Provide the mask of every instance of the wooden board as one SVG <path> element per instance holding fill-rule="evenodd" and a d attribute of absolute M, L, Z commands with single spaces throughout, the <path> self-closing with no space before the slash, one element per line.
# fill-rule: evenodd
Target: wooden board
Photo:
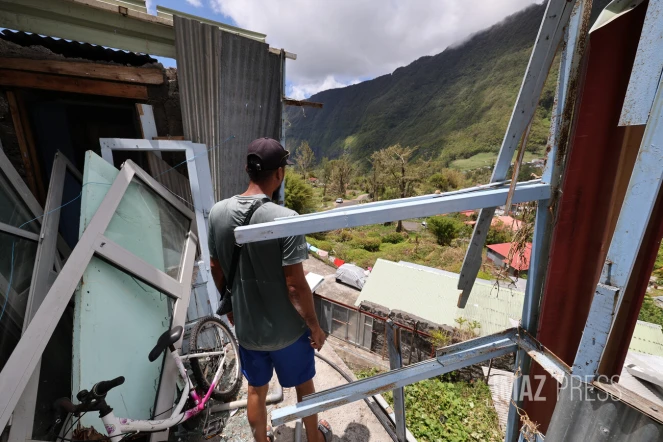
<path fill-rule="evenodd" d="M 29 145 L 28 144 L 27 137 L 25 132 L 17 99 L 13 91 L 7 91 L 6 93 L 16 135 L 25 171 L 27 184 L 35 198 L 39 199 L 39 188 L 37 184 L 37 179 L 35 175 L 35 169 L 33 166 L 33 156 Z"/>
<path fill-rule="evenodd" d="M 57 75 L 37 73 L 5 69 L 0 69 L 0 85 L 4 86 L 30 88 L 48 90 L 96 95 L 108 96 L 141 100 L 148 100 L 147 86 L 140 85 L 89 79 L 69 77 Z"/>
<path fill-rule="evenodd" d="M 37 60 L 21 58 L 4 58 L 0 57 L 0 66 L 6 69 L 37 72 L 113 81 L 144 84 L 159 85 L 164 83 L 164 75 L 161 69 L 155 68 L 150 68 L 130 67 L 107 64 L 78 62 L 51 60 Z"/>

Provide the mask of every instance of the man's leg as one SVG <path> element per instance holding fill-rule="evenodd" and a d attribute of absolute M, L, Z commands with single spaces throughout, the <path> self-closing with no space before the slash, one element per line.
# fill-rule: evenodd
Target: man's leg
<path fill-rule="evenodd" d="M 254 438 L 256 442 L 269 442 L 267 438 L 267 422 L 266 399 L 269 387 L 269 383 L 260 387 L 248 386 L 247 415 L 249 423 L 251 427 Z"/>
<path fill-rule="evenodd" d="M 318 415 L 316 414 L 303 418 L 307 436 L 307 440 L 310 442 L 325 442 L 323 434 L 318 429 Z M 303 396 L 315 393 L 315 387 L 312 379 L 311 379 L 295 387 L 297 395 L 298 402 L 301 402 Z"/>

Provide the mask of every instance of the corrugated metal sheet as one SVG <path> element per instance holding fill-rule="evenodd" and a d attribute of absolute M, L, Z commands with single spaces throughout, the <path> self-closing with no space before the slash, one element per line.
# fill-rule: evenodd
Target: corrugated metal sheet
<path fill-rule="evenodd" d="M 401 310 L 441 325 L 458 326 L 454 320 L 461 316 L 469 321 L 478 321 L 482 327 L 477 331 L 482 337 L 514 326 L 512 321 L 519 321 L 521 317 L 524 293 L 507 288 L 503 282 L 498 290 L 492 283 L 477 281 L 474 286 L 465 309 L 456 308 L 459 291 L 456 287 L 459 275 L 448 272 L 442 272 L 422 266 L 418 267 L 403 265 L 382 259 L 378 259 L 355 305 L 359 305 L 363 300 L 378 304 L 393 310 Z"/>
<path fill-rule="evenodd" d="M 248 180 L 244 169 L 246 148 L 253 139 L 261 137 L 279 138 L 281 119 L 281 57 L 270 53 L 268 44 L 222 31 L 218 27 L 175 16 L 176 45 L 179 86 L 185 138 L 212 148 L 209 155 L 213 184 L 217 201 L 245 191 Z"/>
<path fill-rule="evenodd" d="M 637 322 L 629 348 L 631 350 L 651 355 L 663 357 L 663 331 L 661 325 L 640 321 Z"/>
<path fill-rule="evenodd" d="M 589 441 L 622 442 L 655 442 L 663 440 L 663 425 L 625 404 L 612 398 L 595 388 L 582 390 L 582 399 L 577 389 L 565 388 L 560 391 L 560 396 L 547 433 L 545 438 L 545 442 L 585 442 Z"/>

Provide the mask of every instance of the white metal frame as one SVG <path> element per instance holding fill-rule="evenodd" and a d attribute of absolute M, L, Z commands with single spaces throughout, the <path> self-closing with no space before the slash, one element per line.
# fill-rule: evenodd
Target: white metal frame
<path fill-rule="evenodd" d="M 56 240 L 58 236 L 58 230 L 60 219 L 60 210 L 66 174 L 68 171 L 81 184 L 83 179 L 81 174 L 67 158 L 61 152 L 57 152 L 53 164 L 43 218 L 41 218 L 41 229 L 36 253 L 34 266 L 23 326 L 23 333 L 26 330 L 56 275 L 53 271 L 54 265 L 57 260 Z M 9 442 L 22 442 L 32 439 L 34 419 L 40 375 L 41 363 L 38 363 L 22 396 L 14 411 L 11 429 L 9 435 Z"/>
<path fill-rule="evenodd" d="M 153 152 L 172 151 L 184 152 L 186 161 L 194 208 L 201 255 L 204 262 L 203 282 L 206 288 L 208 300 L 211 307 L 211 312 L 217 312 L 219 296 L 211 274 L 209 249 L 208 244 L 208 230 L 207 219 L 214 202 L 213 190 L 207 148 L 204 144 L 193 143 L 188 141 L 166 140 L 156 141 L 152 140 L 101 138 L 100 141 L 102 158 L 113 165 L 113 151 L 149 151 Z"/>
<path fill-rule="evenodd" d="M 4 428 L 26 387 L 55 328 L 92 257 L 97 255 L 112 263 L 123 271 L 154 287 L 175 300 L 172 325 L 183 325 L 190 296 L 192 275 L 196 250 L 197 237 L 191 230 L 194 225 L 194 214 L 182 203 L 132 161 L 126 161 L 62 269 L 45 296 L 43 301 L 0 374 L 0 428 Z M 139 179 L 177 210 L 191 220 L 190 229 L 186 239 L 178 279 L 173 278 L 144 261 L 104 236 L 105 231 L 134 177 Z M 162 373 L 161 382 L 155 410 L 172 407 L 177 371 L 174 361 L 166 359 Z M 152 434 L 152 441 L 167 439 L 167 432 Z M 181 345 L 181 340 L 174 346 L 179 349 Z"/>

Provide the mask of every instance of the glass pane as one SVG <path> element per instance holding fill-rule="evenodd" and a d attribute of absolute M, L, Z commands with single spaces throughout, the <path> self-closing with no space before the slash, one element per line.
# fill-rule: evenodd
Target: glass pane
<path fill-rule="evenodd" d="M 344 322 L 340 322 L 336 320 L 332 320 L 332 327 L 331 334 L 334 336 L 344 340 L 346 339 L 347 328 L 347 324 Z"/>
<path fill-rule="evenodd" d="M 189 231 L 190 220 L 138 179 L 134 178 L 122 199 L 104 234 L 109 238 L 155 267 L 165 272 L 174 278 L 178 277 L 187 232 Z"/>
<path fill-rule="evenodd" d="M 322 314 L 320 320 L 321 328 L 327 333 L 331 333 L 331 328 L 332 304 L 326 301 L 322 302 Z"/>
<path fill-rule="evenodd" d="M 126 377 L 125 384 L 108 392 L 107 402 L 125 416 L 140 419 L 149 419 L 152 413 L 164 355 L 154 362 L 150 362 L 147 356 L 156 343 L 160 335 L 171 328 L 172 314 L 172 299 L 100 258 L 93 257 L 87 267 L 74 297 L 75 303 L 72 355 L 73 364 L 72 379 L 72 391 L 76 393 L 82 389 L 88 389 L 98 381 L 122 376 Z M 102 424 L 97 413 L 88 413 L 81 420 L 82 425 L 100 428 Z"/>
<path fill-rule="evenodd" d="M 2 369 L 21 336 L 26 305 L 28 297 L 37 246 L 36 242 L 18 238 L 11 235 L 0 232 L 0 250 L 4 251 L 0 256 L 0 370 Z M 12 269 L 12 245 L 14 250 L 13 257 L 13 272 Z"/>
<path fill-rule="evenodd" d="M 358 344 L 359 338 L 357 325 L 359 312 L 348 310 L 348 340 L 353 343 Z"/>
<path fill-rule="evenodd" d="M 81 210 L 81 198 L 80 198 L 82 187 L 81 183 L 67 170 L 65 176 L 61 203 L 63 206 L 60 210 L 59 233 L 72 250 L 77 243 L 79 236 L 79 226 Z"/>
<path fill-rule="evenodd" d="M 23 224 L 33 219 L 34 217 L 23 201 L 17 194 L 14 188 L 1 170 L 0 172 L 0 209 L 0 222 L 16 227 L 20 227 L 35 233 L 39 233 L 40 225 L 39 221 L 33 221 L 26 225 Z"/>
<path fill-rule="evenodd" d="M 348 309 L 338 305 L 334 305 L 333 308 L 333 319 L 339 321 L 343 322 L 347 322 L 348 318 Z"/>

